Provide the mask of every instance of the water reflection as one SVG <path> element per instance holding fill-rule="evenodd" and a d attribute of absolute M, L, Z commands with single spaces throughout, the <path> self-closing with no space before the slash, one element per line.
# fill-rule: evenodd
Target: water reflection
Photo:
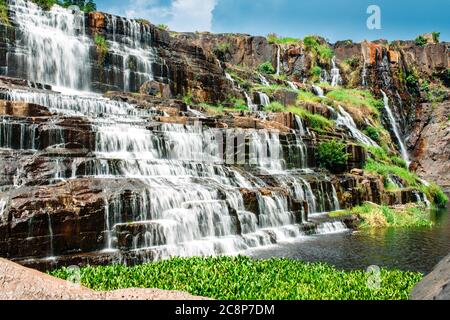
<path fill-rule="evenodd" d="M 450 223 L 449 208 L 441 210 L 437 210 L 432 213 L 432 218 L 437 224 L 432 228 L 419 228 L 399 229 L 389 228 L 326 236 L 312 237 L 301 242 L 282 244 L 271 248 L 250 252 L 251 257 L 260 258 L 282 257 L 314 262 L 319 261 L 330 263 L 342 269 L 365 269 L 371 265 L 377 265 L 381 267 L 392 268 L 429 273 L 440 260 L 450 253 Z"/>

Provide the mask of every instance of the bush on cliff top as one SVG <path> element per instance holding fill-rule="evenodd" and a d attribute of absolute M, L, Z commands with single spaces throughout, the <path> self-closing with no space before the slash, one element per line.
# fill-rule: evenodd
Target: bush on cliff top
<path fill-rule="evenodd" d="M 363 270 L 349 271 L 341 271 L 330 265 L 321 263 L 306 263 L 301 261 L 284 259 L 256 260 L 241 256 L 239 257 L 193 258 L 186 259 L 174 258 L 169 260 L 130 267 L 122 265 L 115 265 L 95 267 L 86 267 L 81 269 L 81 284 L 95 290 L 112 290 L 128 288 L 157 288 L 165 290 L 173 290 L 184 291 L 197 296 L 203 296 L 221 300 L 407 300 L 410 290 L 423 278 L 420 273 L 381 269 L 381 285 L 379 289 L 372 289 L 367 285 L 370 275 Z M 68 280 L 72 275 L 71 270 L 63 268 L 52 272 L 52 275 Z"/>
<path fill-rule="evenodd" d="M 49 10 L 56 4 L 66 8 L 70 6 L 75 5 L 79 7 L 81 11 L 85 12 L 87 13 L 92 12 L 97 10 L 97 6 L 93 0 L 30 0 L 35 3 L 44 10 Z"/>
<path fill-rule="evenodd" d="M 270 61 L 269 61 L 262 63 L 258 68 L 258 69 L 261 73 L 270 74 L 274 74 L 275 72 L 275 70 Z"/>
<path fill-rule="evenodd" d="M 266 37 L 269 44 L 283 44 L 296 43 L 300 41 L 299 39 L 290 37 L 278 37 L 278 35 L 273 33 L 270 34 L 266 36 L 268 37 Z"/>

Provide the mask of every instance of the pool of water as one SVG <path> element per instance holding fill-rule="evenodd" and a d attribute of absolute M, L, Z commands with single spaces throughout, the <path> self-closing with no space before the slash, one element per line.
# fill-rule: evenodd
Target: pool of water
<path fill-rule="evenodd" d="M 426 274 L 433 270 L 437 263 L 450 253 L 450 208 L 433 211 L 432 217 L 436 224 L 433 228 L 418 228 L 396 229 L 392 228 L 364 231 L 306 237 L 299 241 L 277 245 L 269 248 L 251 251 L 249 255 L 257 259 L 267 259 L 272 257 L 297 259 L 312 262 L 327 262 L 341 269 L 349 270 L 354 269 L 365 269 L 373 265 L 390 269 L 394 268 L 407 271 L 417 271 Z"/>

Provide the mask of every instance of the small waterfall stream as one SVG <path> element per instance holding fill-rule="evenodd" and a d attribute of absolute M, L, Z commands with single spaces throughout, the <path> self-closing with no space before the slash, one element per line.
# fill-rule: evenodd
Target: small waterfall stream
<path fill-rule="evenodd" d="M 399 130 L 398 124 L 389 104 L 389 98 L 385 92 L 381 90 L 381 92 L 383 96 L 385 109 L 392 129 L 395 135 L 397 141 L 399 145 L 401 153 L 403 159 L 407 164 L 409 167 L 410 161 L 409 156 L 400 133 L 400 128 Z"/>
<path fill-rule="evenodd" d="M 278 76 L 280 75 L 281 65 L 281 46 L 277 46 L 277 58 L 276 75 Z"/>
<path fill-rule="evenodd" d="M 334 56 L 331 61 L 332 62 L 331 75 L 331 85 L 334 87 L 338 86 L 342 84 L 342 78 L 340 74 L 340 71 L 336 63 L 336 57 Z"/>

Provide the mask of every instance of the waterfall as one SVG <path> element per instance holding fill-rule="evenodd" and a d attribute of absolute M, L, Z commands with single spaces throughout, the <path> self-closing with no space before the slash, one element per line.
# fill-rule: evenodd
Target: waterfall
<path fill-rule="evenodd" d="M 255 104 L 253 102 L 251 98 L 247 92 L 244 92 L 245 97 L 247 102 L 247 105 L 249 110 L 254 112 L 258 111 L 258 106 Z"/>
<path fill-rule="evenodd" d="M 48 231 L 50 240 L 49 241 L 49 252 L 48 259 L 50 260 L 54 260 L 55 258 L 54 254 L 53 239 L 54 235 L 53 234 L 52 222 L 50 213 L 47 213 Z"/>
<path fill-rule="evenodd" d="M 362 86 L 366 86 L 368 85 L 367 80 L 367 68 L 366 63 L 364 63 L 363 68 L 361 75 L 361 84 Z"/>
<path fill-rule="evenodd" d="M 262 74 L 258 74 L 258 78 L 259 77 L 261 83 L 265 86 L 270 86 L 270 83 Z"/>
<path fill-rule="evenodd" d="M 391 109 L 389 105 L 389 98 L 386 93 L 382 90 L 381 91 L 383 96 L 384 102 L 384 106 L 390 122 L 391 127 L 394 133 L 399 145 L 401 153 L 403 159 L 407 164 L 409 167 L 410 163 L 409 156 L 401 136 L 399 132 L 400 132 L 397 122 Z"/>
<path fill-rule="evenodd" d="M 259 97 L 261 105 L 264 106 L 264 107 L 269 105 L 270 103 L 270 99 L 267 94 L 266 94 L 262 92 L 258 92 Z"/>
<path fill-rule="evenodd" d="M 7 203 L 4 199 L 0 198 L 0 218 L 4 219 L 3 218 L 3 215 L 5 211 Z"/>
<path fill-rule="evenodd" d="M 368 137 L 358 129 L 356 124 L 354 120 L 350 114 L 344 110 L 342 106 L 338 106 L 338 111 L 334 113 L 337 115 L 336 125 L 347 128 L 350 132 L 353 137 L 363 144 L 364 144 L 372 146 L 379 147 L 378 144 Z"/>
<path fill-rule="evenodd" d="M 339 68 L 337 66 L 336 61 L 336 57 L 334 56 L 331 61 L 332 61 L 331 76 L 331 85 L 334 87 L 341 85 L 342 81 L 342 77 L 341 77 Z"/>
<path fill-rule="evenodd" d="M 225 72 L 226 79 L 230 81 L 231 82 L 233 87 L 235 86 L 235 81 L 229 73 Z"/>
<path fill-rule="evenodd" d="M 126 91 L 137 91 L 143 83 L 153 79 L 153 72 L 152 67 L 154 63 L 158 61 L 156 52 L 152 45 L 152 39 L 149 25 L 139 23 L 135 20 L 126 19 L 122 17 L 112 16 L 107 15 L 106 17 L 109 34 L 112 34 L 112 38 L 108 39 L 108 53 L 114 58 L 116 56 L 118 61 L 123 60 L 122 70 L 123 74 L 123 89 Z M 119 32 L 124 33 L 119 35 Z"/>
<path fill-rule="evenodd" d="M 12 20 L 17 24 L 22 34 L 16 39 L 17 47 L 24 49 L 25 53 L 19 56 L 19 65 L 27 74 L 29 80 L 56 86 L 84 90 L 89 90 L 91 72 L 90 68 L 89 49 L 93 43 L 85 34 L 85 17 L 83 13 L 72 11 L 55 5 L 48 11 L 44 11 L 37 5 L 30 1 L 22 0 L 10 0 L 9 5 Z"/>
<path fill-rule="evenodd" d="M 297 91 L 298 89 L 297 85 L 290 81 L 287 81 L 288 84 L 291 89 Z"/>
<path fill-rule="evenodd" d="M 339 205 L 333 186 L 326 176 L 307 169 L 307 148 L 302 137 L 308 134 L 300 118 L 296 118 L 299 130 L 283 136 L 274 131 L 211 128 L 196 121 L 194 125 L 163 123 L 157 120 L 163 113 L 153 109 L 142 110 L 133 105 L 120 101 L 113 101 L 89 91 L 90 73 L 88 51 L 94 44 L 84 34 L 84 17 L 56 6 L 48 14 L 30 2 L 11 0 L 14 20 L 27 36 L 17 38 L 24 50 L 24 64 L 31 80 L 45 82 L 59 86 L 58 91 L 14 89 L 5 90 L 4 95 L 6 99 L 43 105 L 56 114 L 55 121 L 46 122 L 49 132 L 48 143 L 50 147 L 71 142 L 59 120 L 68 117 L 82 117 L 89 125 L 88 131 L 92 136 L 92 145 L 84 146 L 88 152 L 72 157 L 63 152 L 52 158 L 50 172 L 44 172 L 50 184 L 56 180 L 93 179 L 102 183 L 103 213 L 104 223 L 101 227 L 105 251 L 121 250 L 139 253 L 151 252 L 150 259 L 184 256 L 234 254 L 250 249 L 303 236 L 301 222 L 306 222 L 309 214 L 338 209 Z M 113 59 L 123 60 L 123 89 L 129 90 L 154 77 L 151 66 L 156 58 L 152 45 L 151 34 L 146 26 L 122 18 L 106 16 L 110 53 Z M 39 126 L 5 116 L 0 122 L 0 147 L 34 151 L 47 148 L 39 145 Z M 53 239 L 59 217 L 48 215 L 49 256 L 53 256 L 59 248 L 53 248 Z M 248 212 L 244 189 L 251 193 L 254 207 Z M 266 107 L 271 101 L 265 93 L 259 93 L 261 104 Z M 250 110 L 257 110 L 250 97 L 245 93 Z M 0 199 L 0 215 L 7 210 L 5 201 Z M 27 172 L 19 172 L 27 189 Z M 283 191 L 274 187 L 273 181 L 284 187 Z M 260 74 L 263 85 L 271 84 Z M 203 115 L 190 109 L 198 118 Z M 242 157 L 244 163 L 234 162 Z M 268 172 L 270 179 L 263 177 Z"/>
<path fill-rule="evenodd" d="M 324 69 L 322 69 L 320 77 L 320 82 L 324 83 L 328 83 L 330 78 L 328 72 Z"/>
<path fill-rule="evenodd" d="M 325 98 L 324 91 L 322 88 L 316 85 L 312 85 L 312 89 L 313 87 L 314 92 L 317 96 L 321 98 Z"/>
<path fill-rule="evenodd" d="M 277 46 L 277 60 L 276 75 L 280 75 L 281 63 L 281 46 Z"/>

